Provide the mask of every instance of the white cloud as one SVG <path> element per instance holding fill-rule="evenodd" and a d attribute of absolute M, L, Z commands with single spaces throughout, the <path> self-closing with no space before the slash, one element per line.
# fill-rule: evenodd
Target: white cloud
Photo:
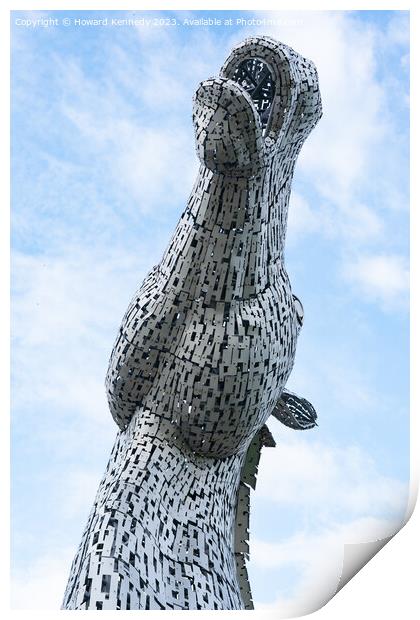
<path fill-rule="evenodd" d="M 95 150 L 100 163 L 120 189 L 128 192 L 134 202 L 133 207 L 144 214 L 149 214 L 158 207 L 162 212 L 168 211 L 168 207 L 176 205 L 182 199 L 186 202 L 198 169 L 194 148 L 192 130 L 189 132 L 164 122 L 160 127 L 143 126 L 138 122 L 129 119 L 128 113 L 123 120 L 115 112 L 108 115 L 104 114 L 98 117 L 95 113 L 96 103 L 92 107 L 84 110 L 67 107 L 64 112 L 80 133 L 84 140 L 89 141 L 89 148 Z"/>
<path fill-rule="evenodd" d="M 283 428 L 281 434 L 276 434 L 278 446 L 274 449 L 263 451 L 259 471 L 256 497 L 273 501 L 283 505 L 292 505 L 296 507 L 315 507 L 324 518 L 335 519 L 344 515 L 363 516 L 374 514 L 402 514 L 405 510 L 407 486 L 399 481 L 381 474 L 376 470 L 374 461 L 357 446 L 337 447 L 316 439 L 313 434 L 307 439 Z"/>
<path fill-rule="evenodd" d="M 290 198 L 290 203 L 288 219 L 287 236 L 287 243 L 289 244 L 306 235 L 321 232 L 326 235 L 332 231 L 332 221 L 325 217 L 325 212 L 315 211 L 306 198 L 301 193 L 292 190 Z"/>
<path fill-rule="evenodd" d="M 409 278 L 409 268 L 405 258 L 398 255 L 373 254 L 373 255 L 358 256 L 353 259 L 349 258 L 343 269 L 343 274 L 366 299 L 378 301 L 384 309 L 406 308 L 408 300 Z"/>
<path fill-rule="evenodd" d="M 143 37 L 143 30 L 137 46 L 131 55 L 119 45 L 113 45 L 105 57 L 108 69 L 99 82 L 91 79 L 74 59 L 64 67 L 61 59 L 56 58 L 56 67 L 62 69 L 61 92 L 61 112 L 75 127 L 81 146 L 95 154 L 95 167 L 102 166 L 115 184 L 134 198 L 135 208 L 148 215 L 158 208 L 164 212 L 181 201 L 186 202 L 198 169 L 198 161 L 195 154 L 191 112 L 193 91 L 200 81 L 209 75 L 216 49 L 213 40 L 204 36 L 187 46 L 176 45 L 171 37 L 158 28 L 148 37 Z M 143 57 L 142 63 L 134 59 L 134 54 Z M 181 70 L 188 65 L 188 71 Z M 208 50 L 204 55 L 203 47 Z"/>
<path fill-rule="evenodd" d="M 11 605 L 13 609 L 40 609 L 59 610 L 63 599 L 66 581 L 76 549 L 72 547 L 60 547 L 49 550 L 45 553 L 41 553 L 37 560 L 26 567 L 14 572 L 11 579 Z"/>
<path fill-rule="evenodd" d="M 364 241 L 365 240 L 371 241 L 383 237 L 384 229 L 384 220 L 382 216 L 364 204 L 352 203 L 344 216 L 347 216 L 342 224 L 342 236 L 352 240 Z"/>
<path fill-rule="evenodd" d="M 14 295 L 12 328 L 14 357 L 14 406 L 57 410 L 56 424 L 60 425 L 60 416 L 65 420 L 65 412 L 73 411 L 78 420 L 90 421 L 104 426 L 111 424 L 105 394 L 104 381 L 108 357 L 122 316 L 128 303 L 144 276 L 153 251 L 149 249 L 141 258 L 119 251 L 110 250 L 107 256 L 96 248 L 74 249 L 57 257 L 31 256 L 20 253 L 13 254 L 15 297 Z"/>
<path fill-rule="evenodd" d="M 395 11 L 389 20 L 386 35 L 389 40 L 397 45 L 407 47 L 410 41 L 409 20 L 409 11 Z"/>
<path fill-rule="evenodd" d="M 290 206 L 288 222 L 287 240 L 288 244 L 298 242 L 307 235 L 319 235 L 332 240 L 337 240 L 346 245 L 360 244 L 366 241 L 384 240 L 385 227 L 383 218 L 371 208 L 364 204 L 355 201 L 348 205 L 341 205 L 341 213 L 328 201 L 317 202 L 316 209 L 310 205 L 308 199 L 296 191 L 292 191 L 290 199 Z"/>
<path fill-rule="evenodd" d="M 367 169 L 388 129 L 383 114 L 385 95 L 376 76 L 376 53 L 378 41 L 375 31 L 346 12 L 307 12 L 301 16 L 300 23 L 295 27 L 277 27 L 271 30 L 272 34 L 315 62 L 318 71 L 323 103 L 324 115 L 302 151 L 297 168 L 305 173 L 321 194 L 339 207 L 354 195 L 356 183 L 365 178 Z"/>
<path fill-rule="evenodd" d="M 60 489 L 57 490 L 59 514 L 63 519 L 77 521 L 81 523 L 88 518 L 88 514 L 94 501 L 101 477 L 102 472 L 98 472 L 74 468 L 62 476 Z M 102 469 L 105 470 L 105 462 Z"/>

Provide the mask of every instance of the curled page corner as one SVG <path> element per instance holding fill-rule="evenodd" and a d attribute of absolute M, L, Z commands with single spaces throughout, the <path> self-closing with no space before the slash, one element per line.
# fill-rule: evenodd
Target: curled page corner
<path fill-rule="evenodd" d="M 366 542 L 352 543 L 344 543 L 343 562 L 343 566 L 339 582 L 336 590 L 335 595 L 374 557 L 399 531 L 399 529 L 394 534 L 380 539 Z"/>
<path fill-rule="evenodd" d="M 344 543 L 342 571 L 334 596 L 397 534 L 404 527 L 411 517 L 416 504 L 418 490 L 417 485 L 410 485 L 410 493 L 404 518 L 392 534 L 371 541 L 351 543 Z"/>

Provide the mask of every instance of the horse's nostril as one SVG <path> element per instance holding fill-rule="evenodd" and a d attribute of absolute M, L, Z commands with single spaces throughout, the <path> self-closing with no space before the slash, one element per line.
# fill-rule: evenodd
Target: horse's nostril
<path fill-rule="evenodd" d="M 258 58 L 248 58 L 241 62 L 234 72 L 232 79 L 248 92 L 260 117 L 262 128 L 264 132 L 269 122 L 271 109 L 275 91 L 275 83 L 273 77 L 268 65 Z"/>

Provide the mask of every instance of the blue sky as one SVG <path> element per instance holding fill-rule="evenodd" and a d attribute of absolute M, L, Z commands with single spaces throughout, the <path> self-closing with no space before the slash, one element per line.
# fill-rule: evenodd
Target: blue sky
<path fill-rule="evenodd" d="M 12 548 L 13 606 L 18 607 L 58 608 L 71 563 L 117 430 L 107 409 L 103 381 L 112 344 L 130 297 L 150 267 L 159 261 L 189 195 L 197 169 L 191 118 L 191 98 L 200 80 L 216 74 L 232 46 L 251 34 L 270 34 L 313 60 L 318 68 L 325 114 L 305 145 L 297 165 L 291 199 L 286 254 L 287 267 L 294 289 L 305 306 L 305 322 L 289 387 L 312 401 L 318 412 L 320 428 L 304 434 L 288 430 L 273 419 L 269 424 L 278 444 L 262 455 L 257 489 L 252 498 L 250 573 L 256 605 L 288 614 L 313 610 L 333 594 L 341 571 L 343 543 L 372 540 L 396 529 L 404 514 L 409 473 L 408 334 L 408 241 L 409 219 L 408 173 L 409 99 L 408 13 L 386 11 L 293 13 L 201 12 L 136 13 L 137 17 L 201 17 L 274 19 L 277 24 L 263 27 L 104 27 L 16 25 L 16 19 L 112 17 L 133 17 L 135 12 L 13 12 L 12 16 L 12 372 Z"/>

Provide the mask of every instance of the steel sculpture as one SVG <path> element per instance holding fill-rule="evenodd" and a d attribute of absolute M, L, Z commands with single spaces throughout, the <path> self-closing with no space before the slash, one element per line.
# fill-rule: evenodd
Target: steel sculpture
<path fill-rule="evenodd" d="M 303 319 L 302 303 L 293 294 L 283 261 L 289 197 L 295 162 L 303 143 L 321 115 L 321 101 L 316 70 L 312 62 L 300 56 L 289 47 L 265 36 L 247 39 L 232 50 L 218 77 L 201 82 L 193 100 L 193 118 L 200 169 L 190 197 L 160 264 L 152 269 L 128 306 L 111 355 L 106 381 L 109 406 L 119 431 L 73 564 L 62 608 L 75 609 L 253 609 L 245 562 L 248 557 L 249 494 L 255 483 L 261 447 L 276 445 L 265 423 L 271 414 L 293 429 L 313 428 L 317 416 L 310 402 L 284 390 L 294 362 L 296 343 Z"/>

